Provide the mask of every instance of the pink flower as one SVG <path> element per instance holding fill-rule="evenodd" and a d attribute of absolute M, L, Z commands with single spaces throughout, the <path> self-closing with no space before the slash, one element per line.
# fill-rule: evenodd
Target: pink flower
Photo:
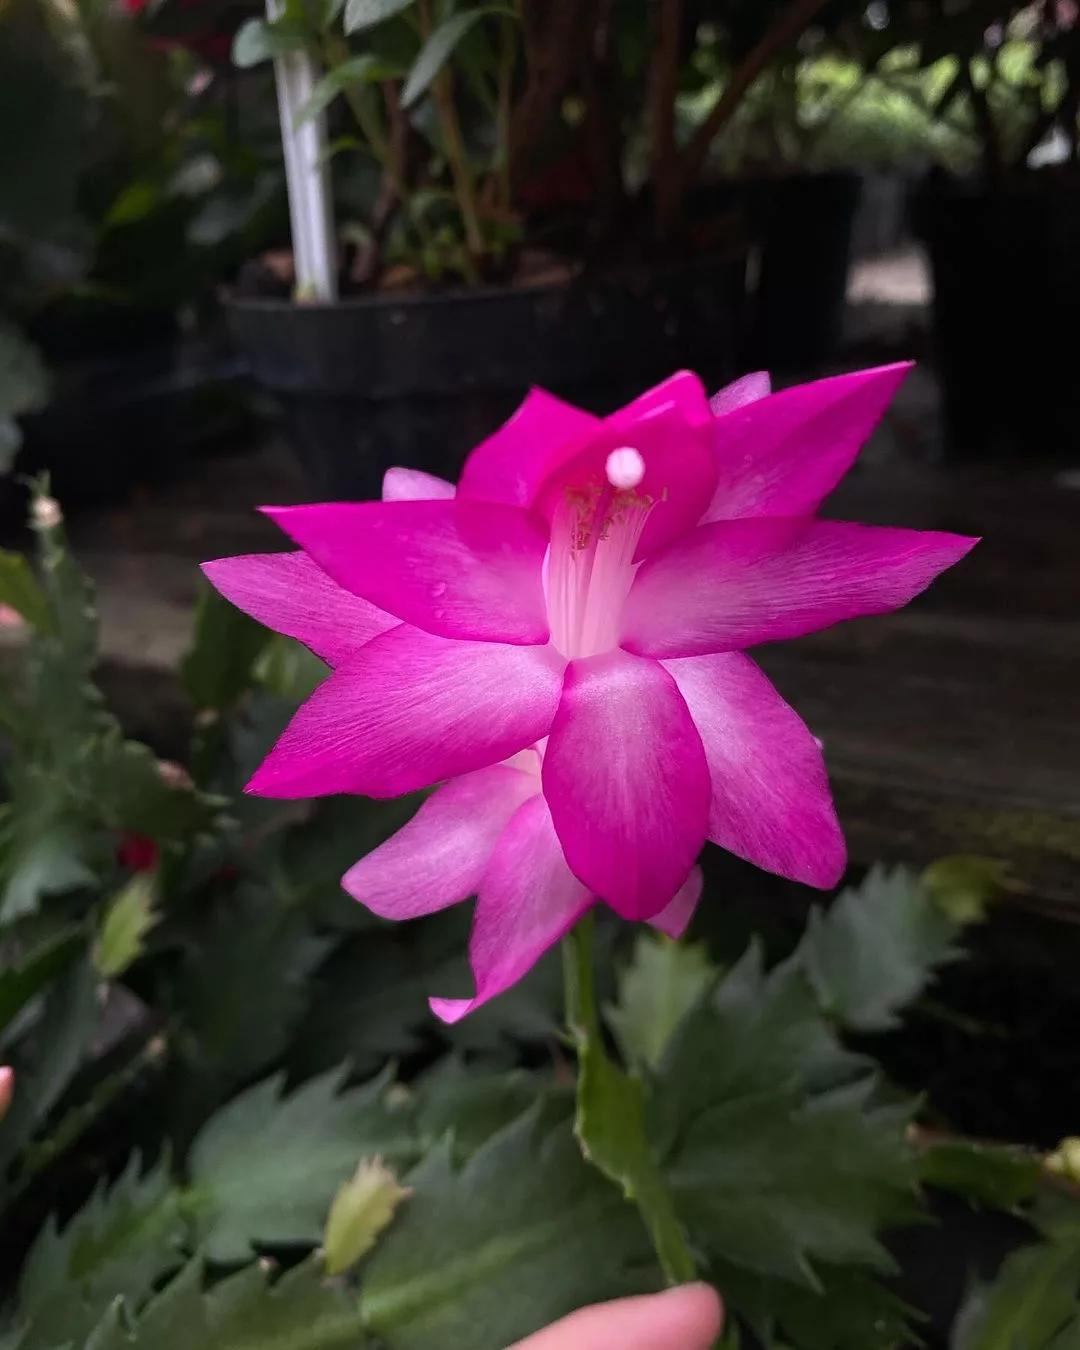
<path fill-rule="evenodd" d="M 497 765 L 455 779 L 435 791 L 407 825 L 352 867 L 343 880 L 344 889 L 378 915 L 395 920 L 419 917 L 478 896 L 469 947 L 477 994 L 470 1000 L 432 998 L 432 1010 L 445 1021 L 452 1023 L 515 984 L 598 900 L 569 870 L 541 789 L 542 743 Z M 689 922 L 702 889 L 702 875 L 695 865 L 674 898 L 650 923 L 672 937 L 680 937 Z"/>
<path fill-rule="evenodd" d="M 837 883 L 846 861 L 819 746 L 743 649 L 904 605 L 975 543 L 955 535 L 819 521 L 815 511 L 850 466 L 908 368 L 890 366 L 770 394 L 767 376 L 751 375 L 709 401 L 697 377 L 683 372 L 605 420 L 534 390 L 513 418 L 469 457 L 458 487 L 405 470 L 391 470 L 384 502 L 327 504 L 268 510 L 302 552 L 219 560 L 205 568 L 219 590 L 262 622 L 304 641 L 334 672 L 298 713 L 248 787 L 254 793 L 285 798 L 344 792 L 388 797 L 452 778 L 447 795 L 482 776 L 522 772 L 503 762 L 543 741 L 542 800 L 534 791 L 517 809 L 549 823 L 581 905 L 600 897 L 628 920 L 655 920 L 683 888 L 706 838 L 768 870 L 823 888 Z M 492 875 L 519 846 L 518 816 L 507 815 L 483 837 Z M 422 912 L 425 883 L 407 873 L 397 917 Z M 504 892 L 474 867 L 469 877 L 493 895 Z M 529 965 L 543 948 L 522 937 Z M 554 926 L 571 921 L 568 901 Z"/>

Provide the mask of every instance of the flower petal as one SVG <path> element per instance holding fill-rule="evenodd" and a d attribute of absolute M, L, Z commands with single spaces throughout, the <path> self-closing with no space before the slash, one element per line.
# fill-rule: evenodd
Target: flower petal
<path fill-rule="evenodd" d="M 540 520 L 521 509 L 487 503 L 431 500 L 347 503 L 264 509 L 270 517 L 343 587 L 422 629 L 449 638 L 527 644 L 547 642 L 549 636 L 541 572 L 549 535 Z"/>
<path fill-rule="evenodd" d="M 702 740 L 713 786 L 708 837 L 728 851 L 768 871 L 826 890 L 839 883 L 846 865 L 846 845 L 835 813 L 821 749 L 810 731 L 752 660 L 738 651 L 664 662 L 685 700 Z"/>
<path fill-rule="evenodd" d="M 747 374 L 719 390 L 710 400 L 710 409 L 714 417 L 718 418 L 770 395 L 772 391 L 771 379 L 768 372 L 762 371 Z"/>
<path fill-rule="evenodd" d="M 390 467 L 384 475 L 382 498 L 385 501 L 438 500 L 450 499 L 455 496 L 456 488 L 454 484 L 437 476 L 418 470 L 405 467 Z"/>
<path fill-rule="evenodd" d="M 787 389 L 729 411 L 714 428 L 719 477 L 714 497 L 703 517 L 704 522 L 749 516 L 813 514 L 851 466 L 911 367 L 909 362 L 824 379 Z"/>
<path fill-rule="evenodd" d="M 615 651 L 570 663 L 541 770 L 544 790 L 568 864 L 581 881 L 626 919 L 647 920 L 658 914 L 675 896 L 696 859 L 705 839 L 710 791 L 708 771 L 701 742 L 685 704 L 669 674 L 658 664 Z"/>
<path fill-rule="evenodd" d="M 353 792 L 375 797 L 391 797 L 500 762 L 546 735 L 558 704 L 564 664 L 550 649 L 447 641 L 401 624 L 367 645 L 351 663 L 335 672 L 302 706 L 246 789 L 263 796 L 288 798 Z"/>
<path fill-rule="evenodd" d="M 499 764 L 458 778 L 436 790 L 410 821 L 385 842 L 354 864 L 341 881 L 347 893 L 381 918 L 407 920 L 442 909 L 476 893 L 499 838 L 519 806 L 540 792 L 538 777 Z"/>
<path fill-rule="evenodd" d="M 453 1023 L 519 981 L 545 952 L 566 933 L 595 902 L 587 889 L 569 870 L 543 798 L 538 796 L 519 807 L 500 839 L 480 884 L 470 944 L 470 960 L 476 984 L 476 996 L 467 1000 L 432 998 L 431 1009 L 444 1021 Z"/>
<path fill-rule="evenodd" d="M 700 867 L 695 865 L 683 885 L 669 904 L 658 914 L 649 921 L 651 926 L 671 938 L 677 940 L 681 938 L 689 925 L 701 896 L 703 885 L 703 877 Z"/>
<path fill-rule="evenodd" d="M 283 635 L 298 639 L 332 667 L 342 663 L 377 635 L 398 625 L 400 620 L 340 587 L 302 551 L 271 554 L 242 555 L 205 562 L 201 567 L 210 582 L 225 598 L 259 622 Z"/>
<path fill-rule="evenodd" d="M 460 497 L 524 507 L 531 505 L 537 489 L 548 472 L 552 458 L 565 444 L 578 445 L 590 437 L 600 425 L 600 419 L 538 388 L 532 388 L 513 416 L 497 431 L 473 450 L 465 463 L 458 487 Z"/>
<path fill-rule="evenodd" d="M 857 616 L 880 613 L 902 607 L 928 586 L 938 574 L 961 559 L 978 540 L 952 534 L 823 521 L 791 521 L 763 518 L 720 522 L 699 527 L 661 555 L 648 560 L 637 573 L 623 612 L 623 645 L 628 651 L 657 658 L 699 655 L 800 636 Z"/>
<path fill-rule="evenodd" d="M 713 419 L 710 402 L 700 378 L 691 371 L 679 371 L 647 391 L 607 419 L 608 426 L 623 426 L 636 423 L 661 411 L 675 409 L 690 425 L 710 425 Z"/>
<path fill-rule="evenodd" d="M 551 520 L 567 494 L 597 493 L 607 486 L 606 467 L 608 457 L 616 448 L 633 447 L 644 460 L 644 475 L 635 493 L 654 502 L 637 547 L 635 559 L 646 557 L 694 527 L 711 498 L 718 473 L 712 444 L 713 423 L 689 423 L 677 409 L 669 405 L 633 421 L 608 420 L 584 449 L 558 467 L 545 482 L 536 497 L 536 510 Z"/>

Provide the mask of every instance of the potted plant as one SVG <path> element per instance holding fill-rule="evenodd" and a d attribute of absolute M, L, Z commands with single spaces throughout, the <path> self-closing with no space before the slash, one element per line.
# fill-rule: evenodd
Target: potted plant
<path fill-rule="evenodd" d="M 442 8 L 428 0 L 374 0 L 318 9 L 293 1 L 240 29 L 233 50 L 238 65 L 275 60 L 292 201 L 293 268 L 253 267 L 228 302 L 233 331 L 259 382 L 275 394 L 318 490 L 355 496 L 375 494 L 386 466 L 401 462 L 453 474 L 464 452 L 491 432 L 535 382 L 601 411 L 616 405 L 645 383 L 690 364 L 718 383 L 733 372 L 745 260 L 733 225 L 696 232 L 687 201 L 727 110 L 683 146 L 676 142 L 679 102 L 695 39 L 693 7 L 670 3 L 639 14 L 578 3 Z M 748 59 L 765 62 L 796 38 L 808 7 L 803 3 L 772 24 Z M 358 163 L 376 166 L 375 183 L 360 211 L 342 201 L 341 185 Z"/>
<path fill-rule="evenodd" d="M 1080 298 L 1080 272 L 1073 243 L 1080 220 L 1077 111 L 1080 104 L 1080 31 L 1074 6 L 1049 0 L 1035 6 L 971 4 L 913 10 L 904 20 L 926 66 L 944 71 L 935 103 L 935 113 L 966 128 L 972 149 L 968 173 L 938 164 L 917 194 L 915 222 L 928 251 L 934 280 L 934 322 L 936 357 L 943 385 L 946 448 L 950 456 L 975 459 L 1073 455 L 1077 451 L 1080 386 L 1068 345 L 1061 341 Z"/>

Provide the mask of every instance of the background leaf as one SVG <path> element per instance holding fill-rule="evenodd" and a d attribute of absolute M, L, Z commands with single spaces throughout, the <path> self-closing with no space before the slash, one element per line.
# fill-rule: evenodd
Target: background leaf
<path fill-rule="evenodd" d="M 346 0 L 344 26 L 346 33 L 352 33 L 378 24 L 406 10 L 413 4 L 414 0 Z"/>
<path fill-rule="evenodd" d="M 889 869 L 875 865 L 860 885 L 843 891 L 826 910 L 813 909 L 799 953 L 824 1009 L 847 1027 L 866 1032 L 885 1031 L 897 1025 L 899 1011 L 916 998 L 929 981 L 934 968 L 956 957 L 954 943 L 960 928 L 911 872 L 904 868 Z"/>
<path fill-rule="evenodd" d="M 408 109 L 421 98 L 452 54 L 456 46 L 470 30 L 490 10 L 484 9 L 462 11 L 450 16 L 437 26 L 425 43 L 410 71 L 401 94 L 401 106 Z"/>
<path fill-rule="evenodd" d="M 191 1198 L 198 1212 L 205 1249 L 215 1261 L 241 1261 L 250 1258 L 252 1243 L 317 1243 L 334 1193 L 351 1175 L 362 1157 L 381 1156 L 399 1171 L 417 1156 L 407 1116 L 396 1114 L 385 1105 L 387 1075 L 364 1087 L 338 1091 L 341 1074 L 335 1071 L 307 1083 L 283 1097 L 283 1076 L 268 1079 L 241 1094 L 213 1118 L 197 1139 L 190 1158 Z"/>
<path fill-rule="evenodd" d="M 632 960 L 620 977 L 618 1002 L 607 1011 L 607 1018 L 615 1031 L 624 1054 L 631 1063 L 652 1069 L 656 1068 L 671 1037 L 684 1017 L 719 975 L 703 947 L 678 943 L 658 935 L 643 933 L 636 938 Z"/>

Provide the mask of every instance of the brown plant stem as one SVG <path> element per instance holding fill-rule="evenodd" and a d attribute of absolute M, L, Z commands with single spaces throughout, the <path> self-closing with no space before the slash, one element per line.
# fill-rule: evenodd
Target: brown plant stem
<path fill-rule="evenodd" d="M 679 158 L 678 166 L 657 202 L 657 222 L 661 234 L 669 233 L 675 224 L 684 197 L 700 174 L 714 139 L 736 111 L 747 91 L 779 53 L 798 39 L 825 4 L 825 0 L 789 0 L 760 40 L 733 73 L 723 91 Z"/>

